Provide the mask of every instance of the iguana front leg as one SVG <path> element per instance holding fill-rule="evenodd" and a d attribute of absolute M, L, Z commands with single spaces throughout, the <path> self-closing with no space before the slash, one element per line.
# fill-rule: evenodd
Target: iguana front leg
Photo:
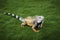
<path fill-rule="evenodd" d="M 37 28 L 42 28 L 42 24 L 41 24 L 37 26 L 39 27 Z"/>
<path fill-rule="evenodd" d="M 32 29 L 34 32 L 38 32 L 40 31 L 35 29 L 35 24 L 34 26 L 33 24 Z"/>

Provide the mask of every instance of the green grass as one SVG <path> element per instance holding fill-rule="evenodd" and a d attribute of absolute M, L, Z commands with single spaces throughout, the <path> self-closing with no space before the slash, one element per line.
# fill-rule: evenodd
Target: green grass
<path fill-rule="evenodd" d="M 0 0 L 0 40 L 60 40 L 60 0 Z M 3 14 L 3 12 L 10 12 L 18 15 L 24 17 L 38 15 L 43 15 L 45 17 L 45 21 L 43 25 L 43 28 L 39 30 L 41 31 L 37 33 L 36 33 L 31 30 L 31 27 L 26 26 L 23 28 L 21 28 L 21 24 L 20 26 L 21 22 L 14 18 Z"/>

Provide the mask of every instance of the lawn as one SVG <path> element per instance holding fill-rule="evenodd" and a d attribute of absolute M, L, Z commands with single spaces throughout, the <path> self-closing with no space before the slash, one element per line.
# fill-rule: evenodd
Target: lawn
<path fill-rule="evenodd" d="M 0 0 L 0 40 L 60 40 L 60 0 Z M 22 23 L 18 20 L 14 18 L 3 14 L 5 12 L 10 12 L 18 15 L 24 17 L 38 15 L 43 15 L 45 18 L 45 22 L 43 24 L 43 28 L 39 30 L 41 31 L 37 33 L 32 31 L 31 27 L 27 26 L 26 25 L 23 29 L 20 24 Z"/>

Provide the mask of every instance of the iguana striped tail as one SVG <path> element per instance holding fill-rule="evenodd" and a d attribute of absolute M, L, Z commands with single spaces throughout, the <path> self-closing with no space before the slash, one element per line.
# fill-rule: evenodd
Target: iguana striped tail
<path fill-rule="evenodd" d="M 17 15 L 10 13 L 5 13 L 3 14 L 8 15 L 13 17 L 17 19 L 22 22 L 26 21 L 24 19 L 24 18 L 21 17 Z"/>

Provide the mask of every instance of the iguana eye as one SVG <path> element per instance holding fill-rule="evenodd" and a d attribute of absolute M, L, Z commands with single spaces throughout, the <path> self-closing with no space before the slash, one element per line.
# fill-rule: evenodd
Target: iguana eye
<path fill-rule="evenodd" d="M 40 16 L 39 18 L 41 18 Z"/>

